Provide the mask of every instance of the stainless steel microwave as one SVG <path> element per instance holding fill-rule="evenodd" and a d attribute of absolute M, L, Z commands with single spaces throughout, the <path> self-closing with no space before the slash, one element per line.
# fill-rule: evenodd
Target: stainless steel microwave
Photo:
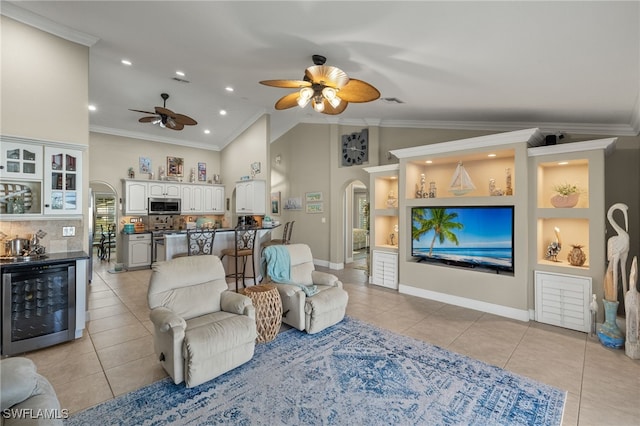
<path fill-rule="evenodd" d="M 180 214 L 181 210 L 181 199 L 171 198 L 148 198 L 148 214 Z"/>

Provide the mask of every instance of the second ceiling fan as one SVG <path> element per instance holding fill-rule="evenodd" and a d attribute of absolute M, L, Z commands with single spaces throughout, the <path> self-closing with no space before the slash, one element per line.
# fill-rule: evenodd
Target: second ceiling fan
<path fill-rule="evenodd" d="M 166 93 L 162 93 L 161 97 L 164 101 L 163 107 L 156 106 L 154 112 L 132 109 L 130 109 L 131 111 L 149 114 L 156 114 L 154 115 L 140 118 L 138 121 L 144 123 L 151 123 L 159 126 L 163 128 L 168 128 L 174 130 L 182 130 L 185 125 L 196 125 L 197 121 L 190 117 L 183 114 L 176 113 L 166 108 L 166 101 L 170 96 Z"/>
<path fill-rule="evenodd" d="M 314 66 L 306 68 L 303 80 L 264 80 L 259 82 L 264 85 L 281 88 L 294 88 L 298 90 L 279 99 L 274 106 L 278 111 L 296 106 L 304 107 L 311 102 L 314 109 L 319 112 L 331 115 L 339 114 L 345 110 L 350 102 L 356 103 L 369 102 L 380 98 L 380 93 L 374 86 L 361 80 L 349 78 L 345 72 L 336 67 L 324 65 L 326 61 L 326 57 L 319 55 L 312 55 Z"/>

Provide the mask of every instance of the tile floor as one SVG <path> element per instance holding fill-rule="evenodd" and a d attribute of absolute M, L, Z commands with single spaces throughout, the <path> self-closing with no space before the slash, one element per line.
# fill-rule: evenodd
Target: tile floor
<path fill-rule="evenodd" d="M 368 284 L 362 270 L 349 267 L 339 271 L 331 271 L 340 277 L 350 296 L 347 314 L 386 329 L 461 353 L 568 391 L 563 425 L 640 425 L 640 361 L 634 361 L 625 356 L 623 351 L 607 349 L 586 334 L 533 322 L 525 323 L 455 306 L 409 296 Z M 81 339 L 25 354 L 37 364 L 39 372 L 51 381 L 64 408 L 73 413 L 152 383 L 167 376 L 156 360 L 152 339 L 153 328 L 148 316 L 146 293 L 150 270 L 134 271 L 117 274 L 108 273 L 109 263 L 94 260 L 94 276 L 89 293 L 90 320 L 85 335 Z"/>

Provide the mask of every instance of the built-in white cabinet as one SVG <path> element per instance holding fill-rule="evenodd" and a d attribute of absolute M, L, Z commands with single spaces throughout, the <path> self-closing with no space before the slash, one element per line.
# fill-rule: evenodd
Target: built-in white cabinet
<path fill-rule="evenodd" d="M 181 184 L 176 182 L 175 183 L 163 182 L 149 182 L 148 187 L 148 196 L 152 198 L 181 198 Z"/>
<path fill-rule="evenodd" d="M 58 215 L 82 214 L 82 151 L 70 149 L 66 149 L 54 147 L 45 147 L 44 152 L 45 161 L 44 168 L 44 213 Z"/>
<path fill-rule="evenodd" d="M 577 276 L 539 271 L 535 271 L 535 317 L 536 321 L 589 333 L 590 325 L 590 311 L 589 307 L 592 288 L 592 281 L 590 277 Z"/>
<path fill-rule="evenodd" d="M 398 289 L 398 277 L 397 273 L 398 267 L 398 256 L 397 252 L 384 251 L 380 250 L 372 250 L 371 255 L 371 262 L 370 283 L 393 289 Z"/>
<path fill-rule="evenodd" d="M 183 214 L 189 214 L 204 213 L 204 186 L 200 185 L 187 185 L 183 184 L 181 187 L 181 210 Z"/>
<path fill-rule="evenodd" d="M 236 183 L 236 213 L 240 215 L 263 215 L 266 211 L 266 181 L 262 180 L 248 180 L 246 181 L 241 181 Z"/>
<path fill-rule="evenodd" d="M 151 255 L 152 233 L 143 233 L 139 234 L 123 234 L 123 244 L 124 248 L 123 259 L 127 270 L 148 268 L 151 264 Z"/>
<path fill-rule="evenodd" d="M 20 143 L 7 142 L 3 141 L 0 156 L 0 178 L 5 179 L 19 179 L 38 180 L 42 179 L 43 165 L 42 154 L 43 156 L 43 146 L 31 145 Z"/>
<path fill-rule="evenodd" d="M 127 180 L 123 180 L 123 184 L 124 204 L 123 202 L 124 215 L 148 215 L 148 182 Z"/>
<path fill-rule="evenodd" d="M 224 214 L 224 201 L 225 195 L 224 186 L 220 185 L 216 185 L 212 186 L 203 186 L 203 209 L 205 213 Z"/>

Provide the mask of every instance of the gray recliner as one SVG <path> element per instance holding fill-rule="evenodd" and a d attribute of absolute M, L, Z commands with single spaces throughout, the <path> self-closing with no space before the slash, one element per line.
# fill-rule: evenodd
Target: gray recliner
<path fill-rule="evenodd" d="M 187 387 L 192 387 L 210 380 L 250 360 L 253 356 L 257 334 L 254 307 L 250 298 L 228 290 L 223 266 L 218 257 L 211 255 L 180 257 L 154 264 L 148 291 L 148 303 L 151 310 L 150 318 L 154 325 L 154 340 L 155 350 L 163 367 L 177 384 L 185 381 Z"/>
<path fill-rule="evenodd" d="M 36 365 L 30 359 L 21 357 L 5 358 L 0 363 L 0 403 L 1 407 L 0 424 L 4 426 L 17 425 L 33 426 L 38 425 L 63 425 L 62 419 L 68 416 L 68 410 L 62 410 L 56 394 L 52 386 L 45 377 L 37 373 Z"/>
<path fill-rule="evenodd" d="M 283 322 L 299 330 L 312 334 L 316 333 L 338 323 L 344 318 L 348 301 L 348 294 L 342 287 L 342 282 L 333 274 L 315 270 L 312 253 L 308 245 L 304 244 L 292 244 L 270 246 L 265 248 L 261 262 L 268 281 L 276 286 L 280 294 L 283 308 Z M 282 277 L 273 277 L 273 262 L 278 262 L 275 255 L 281 250 L 286 250 L 288 254 L 289 268 L 289 283 L 277 282 Z M 316 293 L 312 295 L 308 294 L 312 288 Z"/>

